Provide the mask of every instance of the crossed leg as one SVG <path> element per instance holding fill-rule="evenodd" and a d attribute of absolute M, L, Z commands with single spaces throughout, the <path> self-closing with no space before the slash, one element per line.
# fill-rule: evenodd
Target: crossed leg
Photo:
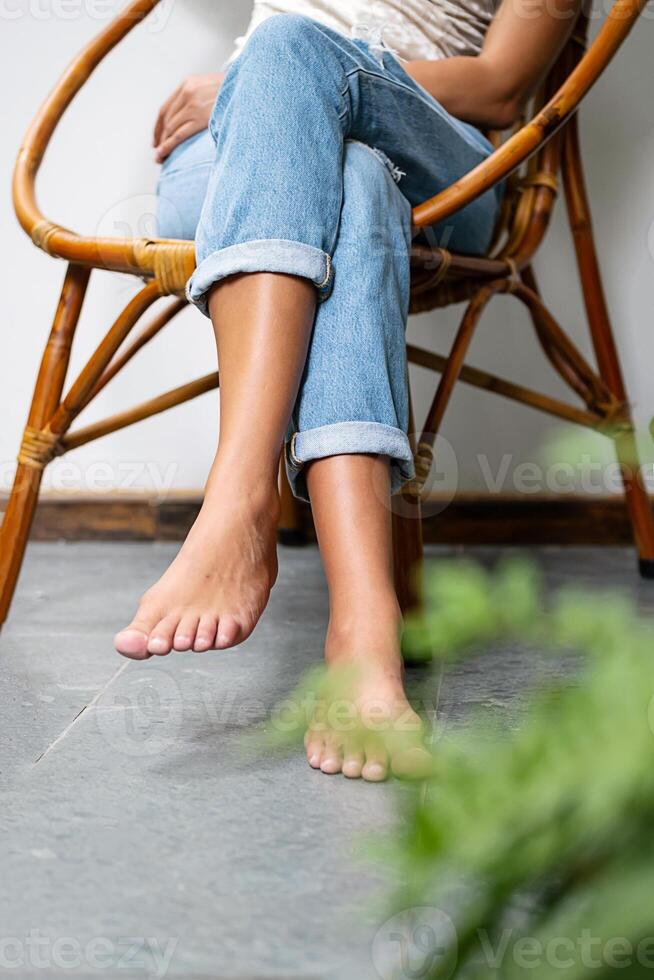
<path fill-rule="evenodd" d="M 215 286 L 208 302 L 216 335 L 221 378 L 221 412 L 219 445 L 207 484 L 202 509 L 177 557 L 160 580 L 143 596 L 133 622 L 115 637 L 117 651 L 135 660 L 176 651 L 222 649 L 243 641 L 251 632 L 266 605 L 277 571 L 275 538 L 279 505 L 277 483 L 279 456 L 304 365 L 315 308 L 315 290 L 312 284 L 296 277 L 268 273 L 235 276 Z"/>
<path fill-rule="evenodd" d="M 297 461 L 296 488 L 310 497 L 329 585 L 331 615 L 324 653 L 330 670 L 353 665 L 358 675 L 350 695 L 357 714 L 365 720 L 367 708 L 386 705 L 389 724 L 411 729 L 419 742 L 421 724 L 405 699 L 399 643 L 400 615 L 392 581 L 390 554 L 390 509 L 391 469 L 383 440 L 403 441 L 400 427 L 406 425 L 403 304 L 406 257 L 407 206 L 380 161 L 365 148 L 352 145 L 346 153 L 343 228 L 335 256 L 344 271 L 330 300 L 316 313 L 316 289 L 307 279 L 273 273 L 240 274 L 217 283 L 210 292 L 209 309 L 215 330 L 221 376 L 220 439 L 201 511 L 181 551 L 160 580 L 144 595 L 133 622 L 115 638 L 118 652 L 136 659 L 178 651 L 224 649 L 247 638 L 265 607 L 276 573 L 275 535 L 278 512 L 277 477 L 279 453 L 292 414 L 300 451 L 311 459 Z M 398 773 L 412 767 L 420 747 L 393 760 L 377 731 L 353 742 L 337 731 L 314 725 L 306 740 L 309 764 L 326 772 L 374 780 L 384 779 L 392 766 Z M 368 210 L 376 202 L 397 230 L 398 240 L 377 247 L 368 258 L 370 285 L 359 283 L 357 296 L 346 273 L 367 232 Z M 323 452 L 325 433 L 358 441 L 363 451 Z M 348 365 L 336 398 L 329 396 L 335 383 L 329 360 Z M 394 375 L 385 365 L 394 360 Z"/>

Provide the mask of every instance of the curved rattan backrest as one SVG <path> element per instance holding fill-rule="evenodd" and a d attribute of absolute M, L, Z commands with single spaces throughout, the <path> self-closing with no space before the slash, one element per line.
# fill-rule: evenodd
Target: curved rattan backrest
<path fill-rule="evenodd" d="M 529 165 L 533 183 L 519 189 L 516 207 L 507 211 L 512 237 L 501 246 L 502 254 L 515 255 L 516 251 L 532 246 L 545 226 L 550 209 L 543 207 L 544 198 L 554 193 L 546 182 L 559 171 L 560 153 L 556 135 L 616 53 L 645 6 L 646 0 L 616 0 L 590 49 L 579 62 L 579 48 L 575 57 L 571 43 L 547 79 L 546 96 L 552 95 L 534 118 L 479 166 L 444 191 L 414 209 L 413 218 L 418 228 L 438 223 L 517 170 L 536 153 L 535 162 Z M 157 277 L 165 291 L 177 291 L 194 266 L 193 243 L 152 239 L 99 238 L 79 235 L 47 219 L 36 204 L 35 181 L 42 159 L 60 117 L 102 59 L 158 4 L 161 0 L 133 0 L 73 61 L 41 107 L 24 138 L 14 170 L 13 193 L 15 211 L 22 226 L 36 244 L 50 254 L 81 264 Z M 528 241 L 519 231 L 524 226 L 530 229 Z M 533 177 L 544 174 L 546 183 L 533 182 Z"/>
<path fill-rule="evenodd" d="M 563 127 L 518 169 L 507 177 L 502 205 L 489 253 L 494 258 L 511 258 L 518 261 L 533 255 L 545 234 L 559 187 L 559 175 L 562 163 L 562 145 L 565 131 Z M 569 39 L 532 100 L 529 109 L 532 116 L 537 115 L 561 87 L 581 58 L 586 49 L 589 16 L 583 11 L 579 16 Z M 506 139 L 502 133 L 491 133 L 490 139 L 498 149 Z M 518 133 L 527 121 L 525 115 L 514 125 L 510 138 Z"/>
<path fill-rule="evenodd" d="M 521 130 L 506 141 L 491 156 L 449 187 L 413 210 L 413 221 L 418 228 L 442 222 L 490 188 L 513 173 L 556 136 L 558 132 L 571 118 L 588 92 L 609 64 L 635 24 L 648 0 L 616 0 L 592 44 L 580 60 L 574 53 L 578 45 L 568 45 L 566 49 L 572 57 L 569 74 L 542 108 Z M 564 61 L 558 60 L 557 68 L 563 65 Z M 552 72 L 549 77 L 554 81 L 556 75 Z"/>

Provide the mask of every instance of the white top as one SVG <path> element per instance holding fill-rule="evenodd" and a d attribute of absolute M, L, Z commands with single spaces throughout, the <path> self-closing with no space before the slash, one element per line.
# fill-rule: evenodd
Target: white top
<path fill-rule="evenodd" d="M 230 61 L 237 55 L 252 32 L 267 18 L 277 13 L 292 13 L 306 15 L 347 36 L 369 40 L 374 43 L 381 41 L 400 58 L 407 60 L 436 59 L 457 55 L 475 55 L 479 53 L 487 30 L 500 0 L 254 0 L 253 12 L 246 34 L 236 40 L 236 49 Z"/>

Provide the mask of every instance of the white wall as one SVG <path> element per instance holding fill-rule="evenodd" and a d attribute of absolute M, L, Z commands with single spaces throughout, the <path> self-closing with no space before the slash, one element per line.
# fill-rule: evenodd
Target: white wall
<path fill-rule="evenodd" d="M 78 231 L 123 234 L 126 222 L 135 234 L 150 234 L 156 173 L 149 141 L 159 104 L 186 74 L 219 69 L 248 17 L 248 0 L 164 0 L 162 7 L 109 57 L 69 110 L 46 157 L 38 189 L 43 210 L 52 219 Z M 0 158 L 0 224 L 3 242 L 0 367 L 0 488 L 9 487 L 35 374 L 65 267 L 35 249 L 17 225 L 10 202 L 10 179 L 14 155 L 29 119 L 64 66 L 119 7 L 119 0 L 0 0 L 0 87 L 4 104 Z M 599 246 L 623 361 L 640 422 L 646 424 L 654 410 L 651 380 L 653 280 L 654 120 L 651 61 L 654 27 L 651 18 L 642 20 L 609 75 L 598 84 L 584 113 L 582 129 Z M 204 480 L 217 430 L 217 395 L 211 395 L 85 447 L 56 462 L 46 474 L 46 486 L 71 490 L 199 488 Z M 551 425 L 543 416 L 461 386 L 453 398 L 443 433 L 455 448 L 459 488 L 478 489 L 487 486 L 478 455 L 487 455 L 486 472 L 495 472 L 506 454 L 512 455 L 502 489 L 515 490 L 516 465 L 538 459 L 538 446 Z M 187 310 L 107 388 L 84 415 L 84 421 L 95 419 L 213 369 L 213 347 L 209 323 L 194 310 Z M 482 322 L 469 361 L 560 395 L 565 391 L 539 357 L 527 319 L 515 300 L 500 298 Z M 557 220 L 536 267 L 554 312 L 586 348 L 571 249 L 563 222 Z M 78 369 L 139 283 L 115 274 L 95 272 L 87 299 L 71 366 Z M 410 339 L 446 351 L 460 310 L 415 317 L 410 326 Z M 418 415 L 426 409 L 430 388 L 425 372 L 416 370 Z M 455 480 L 451 465 L 445 482 Z"/>

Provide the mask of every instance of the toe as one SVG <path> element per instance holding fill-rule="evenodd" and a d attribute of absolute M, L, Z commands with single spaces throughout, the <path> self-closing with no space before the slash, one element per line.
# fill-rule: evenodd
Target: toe
<path fill-rule="evenodd" d="M 325 743 L 320 764 L 321 771 L 326 774 L 335 774 L 342 771 L 343 757 L 342 746 L 338 744 L 336 739 L 329 737 L 325 739 Z"/>
<path fill-rule="evenodd" d="M 391 760 L 391 767 L 394 775 L 399 778 L 412 779 L 425 779 L 433 772 L 434 760 L 430 752 L 422 745 L 417 744 L 394 754 Z"/>
<path fill-rule="evenodd" d="M 114 640 L 115 649 L 121 654 L 126 657 L 139 660 L 148 658 L 150 655 L 147 649 L 148 638 L 148 634 L 132 627 L 129 627 L 115 635 Z"/>
<path fill-rule="evenodd" d="M 114 640 L 115 649 L 124 656 L 133 659 L 147 659 L 150 655 L 148 648 L 148 639 L 153 626 L 157 620 L 156 616 L 151 623 L 145 618 L 137 618 L 127 627 L 115 635 Z"/>
<path fill-rule="evenodd" d="M 319 737 L 314 735 L 306 740 L 306 755 L 310 766 L 315 769 L 320 769 L 323 750 L 323 740 Z"/>
<path fill-rule="evenodd" d="M 180 620 L 180 615 L 175 616 L 171 615 L 161 620 L 153 629 L 150 635 L 147 648 L 149 653 L 162 656 L 170 653 L 173 643 L 173 638 Z"/>
<path fill-rule="evenodd" d="M 348 741 L 344 747 L 343 756 L 342 773 L 349 778 L 360 778 L 365 760 L 365 756 L 362 748 L 359 742 Z"/>
<path fill-rule="evenodd" d="M 189 650 L 193 647 L 199 622 L 199 615 L 187 614 L 182 617 L 176 629 L 173 640 L 173 648 L 180 652 Z"/>
<path fill-rule="evenodd" d="M 217 629 L 216 646 L 217 649 L 224 649 L 233 646 L 238 643 L 241 635 L 241 627 L 235 617 L 229 614 L 225 614 L 220 616 Z"/>
<path fill-rule="evenodd" d="M 388 775 L 388 756 L 384 747 L 377 744 L 373 744 L 366 747 L 365 756 L 365 762 L 360 773 L 365 781 L 379 782 L 385 780 Z"/>
<path fill-rule="evenodd" d="M 214 647 L 216 638 L 217 624 L 217 616 L 206 614 L 201 617 L 198 625 L 193 648 L 196 652 L 204 652 Z"/>

